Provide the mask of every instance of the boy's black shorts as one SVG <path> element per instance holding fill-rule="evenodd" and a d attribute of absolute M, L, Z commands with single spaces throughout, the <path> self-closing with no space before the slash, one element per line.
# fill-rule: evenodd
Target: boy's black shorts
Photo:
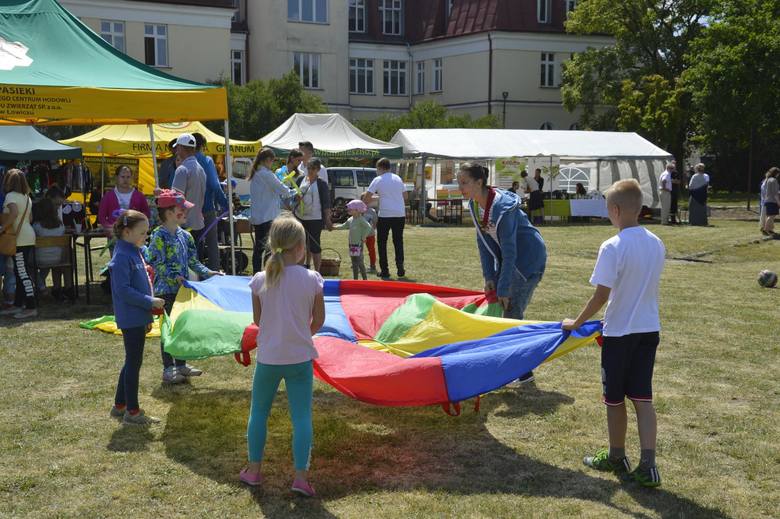
<path fill-rule="evenodd" d="M 623 404 L 625 396 L 634 401 L 641 401 L 652 402 L 652 379 L 656 350 L 659 343 L 659 332 L 649 332 L 632 334 L 618 337 L 604 337 L 601 353 L 601 369 L 604 401 L 606 405 L 615 406 Z"/>

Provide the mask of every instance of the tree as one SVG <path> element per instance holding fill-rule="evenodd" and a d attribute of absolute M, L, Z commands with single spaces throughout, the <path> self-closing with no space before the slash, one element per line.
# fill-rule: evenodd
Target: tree
<path fill-rule="evenodd" d="M 323 113 L 327 110 L 319 97 L 304 90 L 296 73 L 291 72 L 280 78 L 263 81 L 251 81 L 241 87 L 226 81 L 223 85 L 227 88 L 231 138 L 246 140 L 255 140 L 274 129 L 295 113 Z M 218 121 L 205 124 L 214 131 L 222 133 L 222 123 Z"/>
<path fill-rule="evenodd" d="M 689 129 L 690 96 L 680 83 L 680 77 L 685 68 L 690 44 L 704 31 L 704 22 L 716 0 L 583 0 L 570 15 L 566 25 L 567 32 L 578 34 L 600 34 L 614 37 L 615 45 L 602 48 L 592 48 L 577 55 L 564 66 L 562 91 L 563 103 L 567 110 L 582 109 L 581 125 L 587 129 L 636 131 L 681 158 Z"/>
<path fill-rule="evenodd" d="M 389 141 L 398 130 L 402 128 L 414 129 L 419 128 L 496 128 L 500 127 L 498 118 L 492 115 L 484 116 L 474 120 L 468 115 L 457 115 L 449 114 L 446 108 L 433 101 L 427 101 L 416 104 L 408 113 L 397 116 L 384 115 L 376 119 L 365 119 L 353 121 L 355 125 L 360 129 L 371 136 L 380 140 Z"/>
<path fill-rule="evenodd" d="M 776 145 L 780 136 L 780 127 L 777 122 L 780 115 L 780 39 L 780 0 L 734 0 L 724 4 L 722 10 L 714 15 L 702 37 L 693 44 L 690 68 L 683 73 L 683 83 L 692 96 L 695 129 L 694 140 L 704 148 L 715 152 L 724 166 L 721 170 L 732 172 L 747 169 L 746 154 L 761 159 L 760 166 L 767 167 L 780 157 Z M 752 186 L 739 182 L 738 188 L 755 189 L 759 175 L 753 175 Z"/>

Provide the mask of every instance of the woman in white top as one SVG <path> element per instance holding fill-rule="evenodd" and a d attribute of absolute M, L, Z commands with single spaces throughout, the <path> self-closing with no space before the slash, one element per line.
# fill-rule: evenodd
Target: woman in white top
<path fill-rule="evenodd" d="M 61 263 L 66 250 L 60 246 L 52 246 L 50 247 L 40 247 L 36 249 L 36 263 L 39 270 L 39 286 L 42 291 L 45 287 L 45 281 L 49 271 L 52 270 L 52 289 L 51 294 L 57 301 L 70 300 L 75 300 L 75 293 L 73 289 L 73 281 L 71 273 L 64 267 L 55 266 Z M 46 197 L 37 204 L 37 215 L 33 227 L 37 237 L 60 237 L 65 235 L 65 228 L 57 212 L 58 207 L 51 198 Z M 63 278 L 65 286 L 64 291 L 62 286 Z"/>
<path fill-rule="evenodd" d="M 762 232 L 766 235 L 774 235 L 774 222 L 776 217 L 780 211 L 780 187 L 777 176 L 780 175 L 780 168 L 776 167 L 772 167 L 767 172 L 765 176 L 765 182 L 764 187 L 765 191 L 764 206 L 766 218 Z"/>
<path fill-rule="evenodd" d="M 707 192 L 709 185 L 709 176 L 704 172 L 705 164 L 699 163 L 694 167 L 695 173 L 691 178 L 688 187 L 690 196 L 689 201 L 689 221 L 690 225 L 703 226 L 708 226 L 707 203 Z"/>
<path fill-rule="evenodd" d="M 30 275 L 34 270 L 35 234 L 31 224 L 32 204 L 29 196 L 30 189 L 23 172 L 17 169 L 11 169 L 6 173 L 4 181 L 5 200 L 3 204 L 4 224 L 11 232 L 16 232 L 16 253 L 13 258 L 16 281 L 16 287 L 14 307 L 0 311 L 0 315 L 12 315 L 18 319 L 23 319 L 37 316 L 35 289 L 35 283 Z"/>

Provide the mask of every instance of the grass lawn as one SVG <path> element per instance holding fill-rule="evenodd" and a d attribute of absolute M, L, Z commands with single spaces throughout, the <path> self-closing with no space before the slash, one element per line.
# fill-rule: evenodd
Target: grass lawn
<path fill-rule="evenodd" d="M 253 372 L 226 356 L 195 363 L 206 372 L 188 386 L 160 387 L 159 340 L 148 340 L 141 380 L 141 405 L 163 422 L 147 430 L 123 428 L 107 416 L 123 354 L 121 338 L 79 329 L 77 322 L 111 312 L 108 306 L 56 305 L 47 300 L 38 319 L 24 323 L 0 320 L 0 517 L 430 517 L 776 517 L 780 508 L 780 451 L 776 437 L 780 426 L 780 372 L 777 317 L 778 291 L 759 288 L 755 280 L 759 269 L 778 270 L 779 241 L 754 242 L 756 223 L 713 219 L 711 228 L 651 227 L 666 243 L 669 255 L 661 290 L 662 343 L 657 356 L 655 383 L 659 428 L 658 461 L 664 486 L 653 491 L 619 483 L 613 476 L 588 471 L 581 463 L 582 456 L 606 444 L 605 412 L 600 401 L 599 349 L 592 345 L 538 368 L 536 387 L 500 390 L 484 397 L 478 415 L 466 404 L 461 417 L 449 417 L 438 408 L 381 408 L 351 400 L 322 383 L 315 382 L 312 480 L 322 499 L 305 501 L 290 496 L 291 469 L 290 429 L 284 392 L 279 394 L 270 420 L 265 465 L 267 485 L 256 492 L 240 485 L 236 478 L 246 456 L 245 431 Z M 592 291 L 587 283 L 600 243 L 615 231 L 606 225 L 549 226 L 541 229 L 550 251 L 547 272 L 526 314 L 529 319 L 555 320 L 575 315 Z M 472 228 L 406 228 L 407 274 L 416 281 L 471 288 L 483 285 Z M 325 245 L 343 253 L 342 276 L 347 276 L 346 233 L 324 234 Z M 630 417 L 628 451 L 633 461 L 638 459 L 638 438 Z M 696 256 L 700 262 L 671 259 Z"/>

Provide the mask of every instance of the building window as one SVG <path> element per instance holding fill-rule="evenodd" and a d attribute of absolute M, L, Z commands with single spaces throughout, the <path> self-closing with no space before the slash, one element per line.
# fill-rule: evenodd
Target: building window
<path fill-rule="evenodd" d="M 293 69 L 300 77 L 303 88 L 320 88 L 320 54 L 306 53 L 295 52 L 293 56 Z"/>
<path fill-rule="evenodd" d="M 402 0 L 380 0 L 380 9 L 382 12 L 382 33 L 388 35 L 401 35 L 402 31 L 403 7 Z"/>
<path fill-rule="evenodd" d="M 384 92 L 385 95 L 406 95 L 407 91 L 406 80 L 406 62 L 397 60 L 384 60 L 383 68 Z"/>
<path fill-rule="evenodd" d="M 547 121 L 548 122 L 544 122 L 540 127 L 540 130 L 552 130 L 553 128 L 553 126 L 551 122 Z"/>
<path fill-rule="evenodd" d="M 433 79 L 432 92 L 440 92 L 443 90 L 442 63 L 443 60 L 441 58 L 433 60 Z"/>
<path fill-rule="evenodd" d="M 145 64 L 160 67 L 167 67 L 169 64 L 168 59 L 167 30 L 167 25 L 145 24 L 144 35 L 145 57 Z"/>
<path fill-rule="evenodd" d="M 100 34 L 103 39 L 119 51 L 125 52 L 125 31 L 124 22 L 107 20 L 101 20 L 100 30 Z"/>
<path fill-rule="evenodd" d="M 232 22 L 237 23 L 239 23 L 243 21 L 241 14 L 241 6 L 240 4 L 241 0 L 233 0 L 233 7 L 234 11 L 232 17 Z"/>
<path fill-rule="evenodd" d="M 452 11 L 452 7 L 454 2 L 454 0 L 447 0 L 446 5 L 447 7 L 446 16 L 448 19 Z"/>
<path fill-rule="evenodd" d="M 350 58 L 350 93 L 355 94 L 365 94 L 370 95 L 374 94 L 374 63 L 373 59 L 355 58 Z"/>
<path fill-rule="evenodd" d="M 349 0 L 349 32 L 366 32 L 366 11 L 365 0 Z"/>
<path fill-rule="evenodd" d="M 537 0 L 537 19 L 539 23 L 550 23 L 551 16 L 550 9 L 550 0 Z"/>
<path fill-rule="evenodd" d="M 416 70 L 415 95 L 421 95 L 425 93 L 425 61 L 418 61 L 415 66 Z"/>
<path fill-rule="evenodd" d="M 327 23 L 327 0 L 288 0 L 288 21 Z"/>
<path fill-rule="evenodd" d="M 245 83 L 244 68 L 245 70 L 244 61 L 244 51 L 238 50 L 231 50 L 231 62 L 232 80 L 234 84 L 238 85 L 242 85 Z"/>
<path fill-rule="evenodd" d="M 577 2 L 577 0 L 566 0 L 566 11 L 567 15 L 576 8 Z"/>
<path fill-rule="evenodd" d="M 541 69 L 540 86 L 545 87 L 555 87 L 555 53 L 541 53 Z"/>

